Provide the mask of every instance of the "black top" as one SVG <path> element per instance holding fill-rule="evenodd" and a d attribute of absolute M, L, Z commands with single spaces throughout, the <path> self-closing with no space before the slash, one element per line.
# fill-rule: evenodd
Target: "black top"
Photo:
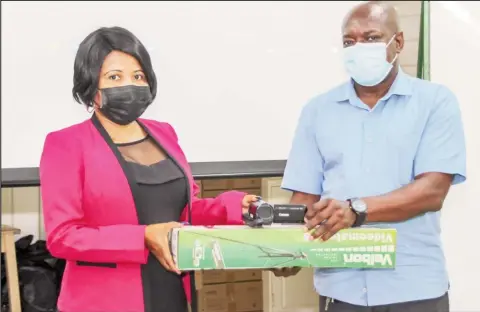
<path fill-rule="evenodd" d="M 179 169 L 173 160 L 168 158 L 149 137 L 138 141 L 124 144 L 116 144 L 126 161 L 138 186 L 138 203 L 136 201 L 139 224 L 151 224 L 178 221 L 188 200 L 187 193 L 187 182 L 182 170 Z M 187 302 L 181 276 L 167 271 L 160 263 L 152 253 L 150 253 L 147 264 L 142 266 L 142 278 L 149 287 L 144 287 L 145 311 L 158 312 L 187 312 Z"/>

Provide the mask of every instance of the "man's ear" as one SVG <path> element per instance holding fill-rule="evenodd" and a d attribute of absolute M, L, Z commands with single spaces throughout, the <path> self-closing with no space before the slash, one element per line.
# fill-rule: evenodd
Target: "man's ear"
<path fill-rule="evenodd" d="M 404 46 L 404 36 L 403 31 L 399 31 L 401 32 L 398 32 L 395 38 L 396 50 L 397 55 L 399 53 L 403 50 Z"/>

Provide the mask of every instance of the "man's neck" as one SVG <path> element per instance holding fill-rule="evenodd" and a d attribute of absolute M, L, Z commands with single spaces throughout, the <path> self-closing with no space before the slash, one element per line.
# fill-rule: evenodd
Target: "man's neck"
<path fill-rule="evenodd" d="M 354 82 L 354 87 L 357 95 L 362 101 L 364 103 L 372 109 L 376 104 L 384 95 L 388 93 L 388 92 L 395 80 L 399 72 L 398 67 L 394 67 L 386 79 L 379 84 L 375 86 L 368 87 L 362 86 Z"/>

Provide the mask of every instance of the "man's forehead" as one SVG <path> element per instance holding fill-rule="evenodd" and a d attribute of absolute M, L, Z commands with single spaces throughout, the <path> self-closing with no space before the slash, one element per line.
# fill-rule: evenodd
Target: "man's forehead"
<path fill-rule="evenodd" d="M 389 16 L 389 8 L 382 4 L 371 2 L 367 2 L 369 3 L 362 4 L 354 8 L 345 18 L 342 27 L 344 31 L 352 31 L 361 29 L 365 31 L 366 28 L 370 28 L 379 30 L 381 29 L 385 29 Z"/>
<path fill-rule="evenodd" d="M 371 32 L 385 32 L 386 30 L 385 23 L 378 20 L 378 19 L 363 18 L 361 19 L 353 19 L 349 20 L 348 24 L 345 24 L 343 28 L 343 35 L 351 34 L 355 34 Z"/>

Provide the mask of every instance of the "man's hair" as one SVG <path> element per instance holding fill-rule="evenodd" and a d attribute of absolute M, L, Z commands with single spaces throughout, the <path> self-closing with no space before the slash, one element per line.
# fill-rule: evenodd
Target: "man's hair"
<path fill-rule="evenodd" d="M 92 107 L 94 98 L 98 90 L 99 77 L 102 65 L 107 55 L 113 51 L 121 51 L 134 57 L 140 64 L 148 82 L 153 99 L 155 98 L 157 89 L 157 82 L 155 73 L 152 67 L 150 56 L 146 49 L 139 39 L 126 29 L 119 27 L 102 27 L 88 35 L 82 42 L 79 47 L 75 58 L 74 67 L 73 85 L 72 92 L 75 101 L 88 107 Z"/>

